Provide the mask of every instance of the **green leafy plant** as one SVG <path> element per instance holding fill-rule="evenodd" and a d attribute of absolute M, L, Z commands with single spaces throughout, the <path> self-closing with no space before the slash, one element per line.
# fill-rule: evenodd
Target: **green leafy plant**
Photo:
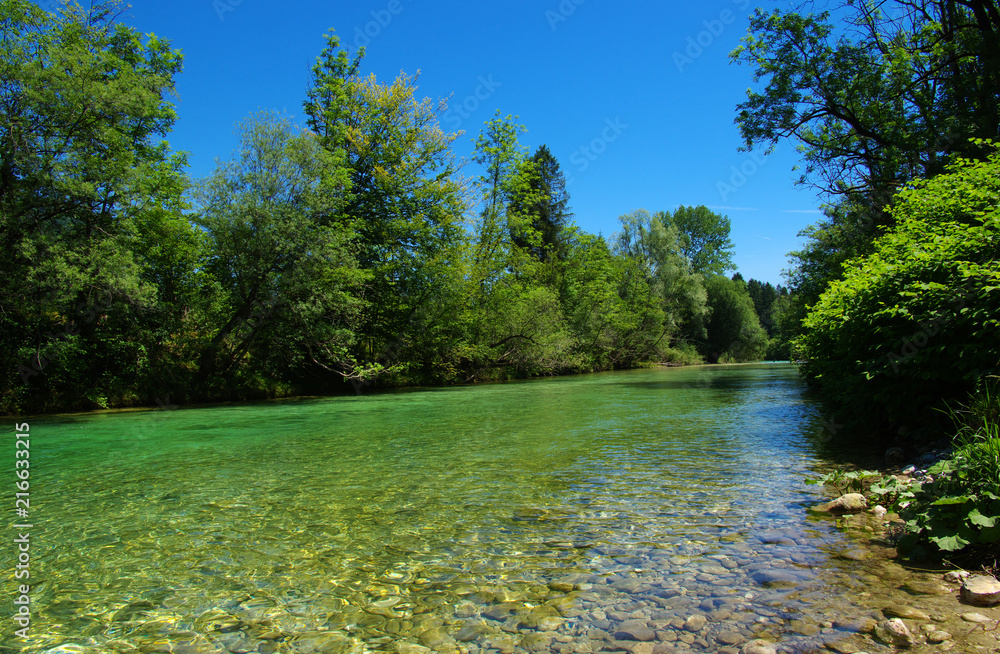
<path fill-rule="evenodd" d="M 864 470 L 858 471 L 846 471 L 838 469 L 818 479 L 805 481 L 810 485 L 821 485 L 833 488 L 838 494 L 853 493 L 859 493 L 863 494 L 872 486 L 876 479 L 881 479 L 881 474 L 877 472 Z"/>
<path fill-rule="evenodd" d="M 880 505 L 892 512 L 897 512 L 905 505 L 914 498 L 912 485 L 892 475 L 884 476 L 878 472 L 864 470 L 848 472 L 838 469 L 821 478 L 805 481 L 810 485 L 822 485 L 832 488 L 837 494 L 856 493 L 865 495 L 874 504 Z"/>
<path fill-rule="evenodd" d="M 943 415 L 933 409 L 965 399 L 981 380 L 996 370 L 1000 355 L 995 336 L 1000 312 L 1000 178 L 1000 151 L 983 161 L 958 160 L 942 175 L 908 184 L 896 197 L 891 212 L 896 224 L 874 243 L 872 253 L 846 264 L 843 278 L 831 284 L 803 322 L 805 333 L 794 344 L 807 359 L 805 374 L 835 406 L 849 408 L 856 421 L 872 430 L 909 425 L 911 434 L 949 427 Z"/>
<path fill-rule="evenodd" d="M 906 521 L 905 533 L 899 541 L 904 552 L 917 558 L 959 552 L 966 556 L 979 559 L 992 557 L 995 563 L 1000 535 L 1000 424 L 997 419 L 1000 414 L 1000 398 L 992 384 L 986 384 L 966 406 L 948 411 L 957 429 L 955 454 L 949 459 L 939 462 L 927 471 L 933 480 L 916 487 L 914 501 L 902 514 Z"/>

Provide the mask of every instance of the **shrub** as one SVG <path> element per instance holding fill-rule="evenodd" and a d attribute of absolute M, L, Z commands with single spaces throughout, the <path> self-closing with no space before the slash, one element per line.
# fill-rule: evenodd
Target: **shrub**
<path fill-rule="evenodd" d="M 804 320 L 804 333 L 794 344 L 807 360 L 804 370 L 808 378 L 843 411 L 850 413 L 859 423 L 875 429 L 901 426 L 930 429 L 943 422 L 935 409 L 966 398 L 983 377 L 997 370 L 1000 350 L 1000 151 L 983 161 L 959 160 L 946 173 L 929 180 L 916 181 L 898 195 L 892 211 L 896 226 L 877 240 L 872 255 L 846 263 L 843 279 L 833 282 Z"/>
<path fill-rule="evenodd" d="M 938 463 L 928 471 L 934 481 L 915 487 L 915 500 L 901 514 L 906 520 L 906 531 L 900 542 L 904 552 L 915 557 L 939 556 L 945 554 L 982 559 L 995 565 L 997 557 L 997 545 L 1000 541 L 1000 422 L 996 419 L 1000 413 L 1000 396 L 988 384 L 963 409 L 949 411 L 957 429 L 955 441 L 957 448 L 951 459 Z"/>

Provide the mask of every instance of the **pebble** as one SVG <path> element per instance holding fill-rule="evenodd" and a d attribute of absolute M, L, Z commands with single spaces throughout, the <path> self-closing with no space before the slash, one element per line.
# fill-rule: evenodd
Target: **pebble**
<path fill-rule="evenodd" d="M 876 633 L 879 638 L 888 644 L 898 647 L 906 648 L 910 647 L 915 643 L 912 635 L 908 628 L 902 620 L 898 618 L 893 618 L 880 623 L 876 629 Z"/>
<path fill-rule="evenodd" d="M 916 595 L 924 595 L 933 596 L 950 594 L 953 590 L 937 582 L 925 582 L 914 580 L 906 583 L 903 587 L 906 591 Z"/>
<path fill-rule="evenodd" d="M 964 571 L 950 571 L 943 576 L 944 580 L 953 583 L 961 583 L 971 575 L 971 573 Z"/>
<path fill-rule="evenodd" d="M 777 654 L 777 649 L 775 643 L 758 639 L 750 642 L 743 646 L 740 654 Z"/>
<path fill-rule="evenodd" d="M 429 654 L 433 651 L 430 648 L 406 642 L 401 642 L 396 645 L 397 654 Z"/>
<path fill-rule="evenodd" d="M 815 507 L 816 511 L 827 512 L 836 515 L 855 514 L 863 512 L 868 509 L 868 505 L 867 500 L 864 495 L 857 493 L 848 493 L 830 502 Z"/>
<path fill-rule="evenodd" d="M 907 606 L 899 605 L 892 605 L 883 609 L 883 614 L 889 618 L 899 618 L 913 620 L 925 621 L 930 620 L 930 616 L 924 612 Z"/>
<path fill-rule="evenodd" d="M 477 639 L 489 631 L 488 627 L 482 623 L 471 623 L 473 624 L 468 624 L 458 631 L 454 636 L 455 639 L 460 642 L 469 642 Z M 541 629 L 541 621 L 539 625 Z"/>
<path fill-rule="evenodd" d="M 818 634 L 820 631 L 819 627 L 814 624 L 801 620 L 792 620 L 789 626 L 795 632 L 805 636 L 812 636 Z"/>
<path fill-rule="evenodd" d="M 792 572 L 772 569 L 762 570 L 753 573 L 752 579 L 760 585 L 771 587 L 786 585 L 797 585 L 802 581 L 801 577 Z"/>
<path fill-rule="evenodd" d="M 689 632 L 698 632 L 702 630 L 707 623 L 707 618 L 703 615 L 697 614 L 689 617 L 683 624 L 683 629 Z"/>
<path fill-rule="evenodd" d="M 992 620 L 988 617 L 979 613 L 971 613 L 965 613 L 960 616 L 962 620 L 972 623 L 982 623 L 991 622 Z"/>
<path fill-rule="evenodd" d="M 933 631 L 927 634 L 927 641 L 932 644 L 939 644 L 948 641 L 952 639 L 952 635 L 950 633 L 943 631 Z"/>
<path fill-rule="evenodd" d="M 723 645 L 737 646 L 745 642 L 745 637 L 738 632 L 728 631 L 720 632 L 716 637 L 717 642 Z"/>
<path fill-rule="evenodd" d="M 446 630 L 442 627 L 436 627 L 421 633 L 418 638 L 423 645 L 427 647 L 434 648 L 441 646 L 448 642 L 450 638 Z"/>

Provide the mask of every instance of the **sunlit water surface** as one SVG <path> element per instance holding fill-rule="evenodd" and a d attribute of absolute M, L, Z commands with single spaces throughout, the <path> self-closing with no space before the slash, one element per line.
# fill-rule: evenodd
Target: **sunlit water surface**
<path fill-rule="evenodd" d="M 850 616 L 857 583 L 837 551 L 850 546 L 830 522 L 808 515 L 820 491 L 803 483 L 817 465 L 824 424 L 792 365 L 763 365 L 647 370 L 475 387 L 422 390 L 354 397 L 32 420 L 32 635 L 24 652 L 268 652 L 459 651 L 637 651 L 737 651 L 742 643 L 761 637 L 801 647 L 821 646 Z"/>

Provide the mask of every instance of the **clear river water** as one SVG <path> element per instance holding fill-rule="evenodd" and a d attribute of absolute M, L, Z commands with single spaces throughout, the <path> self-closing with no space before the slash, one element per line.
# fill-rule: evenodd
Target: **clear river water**
<path fill-rule="evenodd" d="M 758 638 L 790 650 L 817 648 L 850 632 L 853 618 L 871 613 L 863 599 L 877 579 L 860 573 L 851 541 L 830 521 L 807 511 L 823 499 L 820 488 L 803 484 L 823 465 L 824 420 L 792 365 L 761 364 L 630 371 L 502 384 L 225 406 L 37 418 L 31 422 L 32 618 L 30 639 L 14 642 L 6 617 L 4 651 L 72 653 L 107 652 L 453 652 L 736 652 Z M 5 602 L 16 593 L 11 565 L 5 565 Z"/>

